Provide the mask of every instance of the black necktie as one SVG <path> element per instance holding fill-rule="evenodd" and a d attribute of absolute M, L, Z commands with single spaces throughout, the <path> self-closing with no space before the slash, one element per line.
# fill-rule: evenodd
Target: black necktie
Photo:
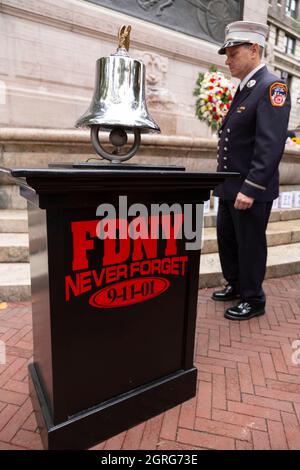
<path fill-rule="evenodd" d="M 234 99 L 236 99 L 236 98 L 241 91 L 240 89 L 240 85 L 239 85 L 234 96 Z"/>

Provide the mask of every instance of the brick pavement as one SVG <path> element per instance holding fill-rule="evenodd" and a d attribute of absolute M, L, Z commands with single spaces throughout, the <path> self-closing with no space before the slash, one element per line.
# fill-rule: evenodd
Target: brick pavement
<path fill-rule="evenodd" d="M 202 449 L 300 449 L 300 365 L 293 364 L 292 353 L 300 360 L 300 356 L 291 346 L 293 341 L 300 338 L 300 274 L 264 282 L 268 298 L 267 315 L 244 322 L 231 322 L 223 318 L 224 304 L 210 301 L 211 289 L 199 291 L 199 296 L 195 360 L 198 371 L 198 392 L 195 398 L 171 410 L 97 445 L 94 449 L 147 449 L 167 450 Z M 10 303 L 7 309 L 0 311 L 0 339 L 7 344 L 7 363 L 0 366 L 0 449 L 42 449 L 41 442 L 28 393 L 27 364 L 32 354 L 31 309 L 29 303 Z"/>

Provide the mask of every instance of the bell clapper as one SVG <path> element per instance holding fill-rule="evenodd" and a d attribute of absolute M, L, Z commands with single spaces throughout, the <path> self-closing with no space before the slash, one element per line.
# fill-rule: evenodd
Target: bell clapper
<path fill-rule="evenodd" d="M 127 143 L 128 139 L 127 133 L 126 132 L 123 128 L 119 127 L 116 127 L 110 132 L 109 139 L 113 146 L 114 145 L 116 147 L 121 147 Z"/>
<path fill-rule="evenodd" d="M 121 150 L 122 146 L 126 144 L 128 140 L 128 137 L 126 132 L 124 129 L 116 127 L 116 128 L 112 130 L 109 136 L 109 139 L 112 144 L 116 148 L 112 151 L 112 155 L 117 155 L 117 156 L 121 154 Z"/>

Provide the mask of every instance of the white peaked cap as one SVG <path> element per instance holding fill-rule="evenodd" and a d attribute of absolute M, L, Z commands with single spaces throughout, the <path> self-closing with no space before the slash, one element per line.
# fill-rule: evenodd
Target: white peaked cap
<path fill-rule="evenodd" d="M 225 54 L 226 47 L 231 47 L 239 45 L 246 43 L 250 43 L 252 44 L 256 43 L 263 47 L 265 46 L 265 41 L 269 28 L 267 25 L 260 23 L 244 21 L 236 21 L 226 26 L 225 31 L 225 41 L 221 48 L 219 49 L 218 54 Z"/>

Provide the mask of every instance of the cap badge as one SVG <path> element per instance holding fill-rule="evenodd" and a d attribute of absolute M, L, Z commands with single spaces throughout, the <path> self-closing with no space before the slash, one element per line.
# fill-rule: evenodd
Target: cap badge
<path fill-rule="evenodd" d="M 250 88 L 254 87 L 256 83 L 256 80 L 251 80 L 247 83 L 247 87 Z"/>

